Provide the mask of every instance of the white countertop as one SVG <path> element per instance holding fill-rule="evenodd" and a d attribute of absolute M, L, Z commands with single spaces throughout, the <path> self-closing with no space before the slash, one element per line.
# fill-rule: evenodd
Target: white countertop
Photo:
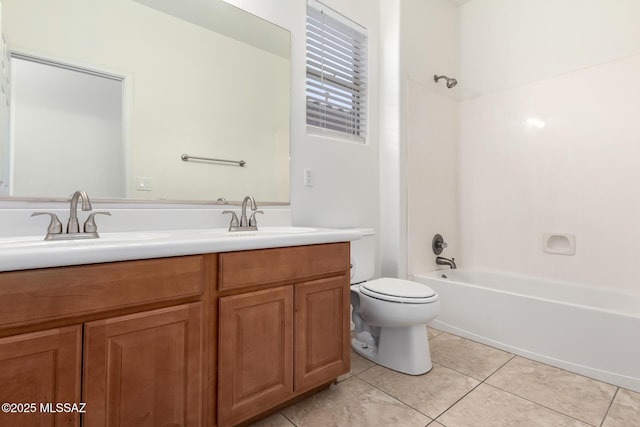
<path fill-rule="evenodd" d="M 259 231 L 230 232 L 222 228 L 201 229 L 100 233 L 99 239 L 45 241 L 43 236 L 35 236 L 0 238 L 0 271 L 6 271 L 107 262 L 235 251 L 351 241 L 361 239 L 361 233 L 356 229 L 330 229 L 299 227 L 260 227 Z"/>

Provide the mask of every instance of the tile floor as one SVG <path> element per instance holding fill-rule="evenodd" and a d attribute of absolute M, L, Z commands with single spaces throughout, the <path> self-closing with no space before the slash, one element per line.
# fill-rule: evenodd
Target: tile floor
<path fill-rule="evenodd" d="M 524 358 L 459 337 L 429 328 L 433 368 L 429 373 L 417 377 L 402 374 L 376 365 L 352 352 L 352 371 L 340 378 L 337 384 L 255 424 L 258 427 L 323 427 L 336 426 L 355 427 L 387 426 L 476 427 L 529 426 L 552 427 L 560 426 L 635 427 L 640 426 L 640 394 Z"/>

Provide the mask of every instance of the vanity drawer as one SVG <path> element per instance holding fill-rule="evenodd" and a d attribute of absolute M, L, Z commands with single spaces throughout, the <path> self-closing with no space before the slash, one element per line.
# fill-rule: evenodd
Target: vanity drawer
<path fill-rule="evenodd" d="M 289 281 L 314 276 L 347 271 L 349 270 L 349 253 L 350 247 L 348 242 L 336 243 L 245 251 L 223 253 L 219 254 L 219 290 L 227 290 L 275 282 Z"/>
<path fill-rule="evenodd" d="M 204 255 L 131 261 L 0 273 L 0 328 L 15 326 L 70 316 L 99 312 L 119 308 L 201 295 L 204 287 Z"/>

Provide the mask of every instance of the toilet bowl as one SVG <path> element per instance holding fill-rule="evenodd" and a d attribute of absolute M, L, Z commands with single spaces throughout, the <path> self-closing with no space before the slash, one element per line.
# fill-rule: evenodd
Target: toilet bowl
<path fill-rule="evenodd" d="M 354 335 L 351 341 L 352 349 L 358 354 L 378 364 L 400 372 L 412 375 L 421 375 L 431 370 L 432 366 L 426 327 L 426 323 L 435 318 L 439 312 L 440 306 L 437 293 L 427 286 L 420 283 L 394 278 L 383 278 L 372 280 L 364 280 L 373 277 L 374 269 L 375 242 L 373 230 L 361 230 L 362 239 L 351 243 L 352 275 L 350 294 L 354 327 Z"/>

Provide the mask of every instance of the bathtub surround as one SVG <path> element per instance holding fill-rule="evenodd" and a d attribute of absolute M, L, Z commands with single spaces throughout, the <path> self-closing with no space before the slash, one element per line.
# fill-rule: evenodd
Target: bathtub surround
<path fill-rule="evenodd" d="M 638 221 L 640 209 L 637 198 L 630 197 L 640 176 L 633 162 L 639 153 L 637 143 L 640 137 L 633 112 L 640 110 L 640 86 L 638 82 L 640 43 L 640 4 L 633 1 L 584 0 L 577 10 L 573 2 L 506 0 L 473 0 L 449 11 L 447 2 L 403 2 L 403 74 L 408 76 L 406 112 L 400 120 L 406 122 L 407 216 L 408 274 L 419 273 L 436 269 L 427 244 L 434 231 L 444 233 L 451 244 L 447 252 L 463 265 L 509 271 L 639 293 L 634 259 L 640 250 Z M 560 256 L 543 252 L 545 232 L 575 235 L 575 256 Z M 455 75 L 459 83 L 453 90 L 432 83 L 433 73 Z M 428 21 L 437 15 L 439 23 Z"/>
<path fill-rule="evenodd" d="M 631 196 L 640 177 L 635 160 L 638 156 L 640 133 L 633 113 L 640 110 L 640 83 L 635 77 L 640 71 L 640 54 L 631 57 L 462 102 L 460 109 L 461 126 L 460 143 L 460 208 L 464 258 L 467 266 L 479 266 L 567 280 L 608 288 L 638 293 L 636 258 L 640 251 L 639 200 Z M 544 232 L 555 230 L 575 235 L 576 253 L 574 257 L 560 257 L 546 254 L 540 249 Z M 522 122 L 532 115 L 540 117 L 548 123 L 542 130 L 523 127 Z"/>
<path fill-rule="evenodd" d="M 460 7 L 460 84 L 465 90 L 463 100 L 459 104 L 459 192 L 460 233 L 463 237 L 460 258 L 466 266 L 511 271 L 527 275 L 558 279 L 640 294 L 636 259 L 640 251 L 640 201 L 634 196 L 640 173 L 635 160 L 640 155 L 637 113 L 640 109 L 640 27 L 640 3 L 633 1 L 584 0 L 577 9 L 574 2 L 507 0 L 474 0 Z M 542 252 L 543 235 L 548 232 L 573 234 L 575 238 L 575 256 L 560 256 Z"/>

